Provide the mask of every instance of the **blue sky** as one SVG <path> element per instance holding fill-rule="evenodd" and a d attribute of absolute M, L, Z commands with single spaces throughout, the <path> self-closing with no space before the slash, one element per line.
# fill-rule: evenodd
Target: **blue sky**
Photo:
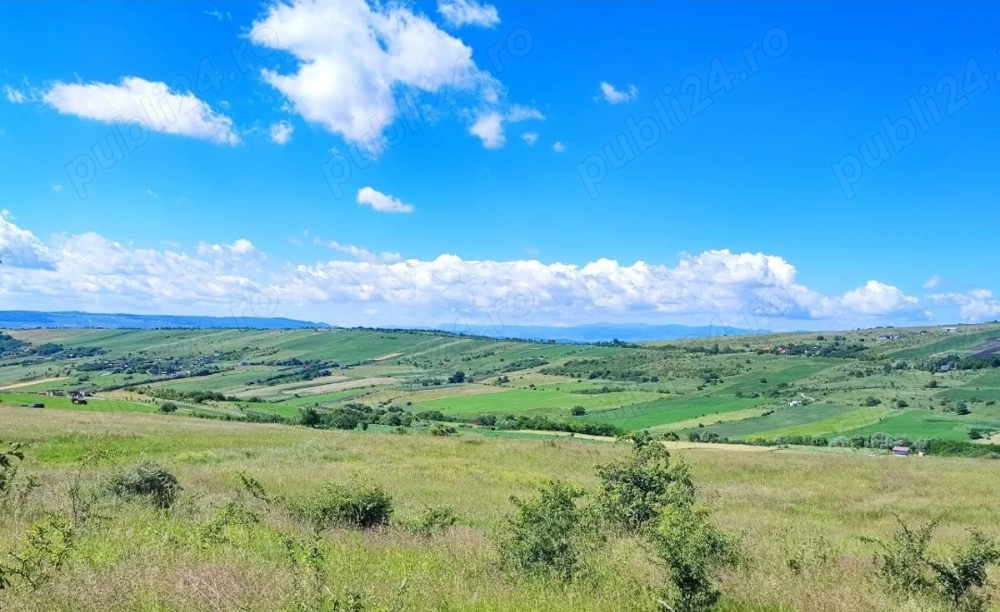
<path fill-rule="evenodd" d="M 0 207 L 6 210 L 0 230 L 0 307 L 225 314 L 263 294 L 276 313 L 344 324 L 442 324 L 461 318 L 483 323 L 507 311 L 510 295 L 531 296 L 520 322 L 560 324 L 605 321 L 747 324 L 748 313 L 763 315 L 772 329 L 990 320 L 1000 317 L 1000 273 L 987 254 L 995 242 L 999 43 L 995 30 L 1000 8 L 989 4 L 734 4 L 517 2 L 485 4 L 469 0 L 367 4 L 363 0 L 297 1 L 278 3 L 0 3 L 4 98 L 0 98 Z M 102 167 L 94 146 L 118 147 L 117 160 Z M 138 134 L 140 146 L 122 145 L 122 129 Z M 889 154 L 880 162 L 865 155 L 881 146 Z M 156 106 L 180 111 L 152 119 Z M 760 309 L 778 294 L 781 308 Z"/>

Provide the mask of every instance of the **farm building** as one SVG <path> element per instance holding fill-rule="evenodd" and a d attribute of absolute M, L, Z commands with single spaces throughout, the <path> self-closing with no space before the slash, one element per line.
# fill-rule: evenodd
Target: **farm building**
<path fill-rule="evenodd" d="M 910 448 L 905 446 L 897 446 L 892 448 L 893 455 L 903 457 L 908 457 L 910 453 Z"/>
<path fill-rule="evenodd" d="M 958 331 L 958 327 L 944 327 L 940 330 L 944 333 L 954 333 Z"/>

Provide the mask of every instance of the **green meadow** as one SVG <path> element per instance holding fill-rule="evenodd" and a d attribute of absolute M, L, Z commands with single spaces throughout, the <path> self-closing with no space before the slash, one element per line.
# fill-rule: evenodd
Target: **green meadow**
<path fill-rule="evenodd" d="M 0 526 L 0 553 L 22 552 L 31 529 L 55 516 L 78 517 L 71 545 L 61 553 L 59 566 L 33 587 L 15 577 L 0 594 L 3 610 L 110 612 L 141 610 L 216 610 L 277 611 L 324 610 L 657 611 L 668 573 L 638 537 L 610 534 L 605 545 L 586 554 L 586 575 L 571 581 L 502 568 L 496 542 L 514 508 L 509 498 L 530 499 L 541 484 L 556 478 L 592 492 L 599 486 L 595 467 L 627 456 L 628 444 L 466 429 L 454 436 L 397 435 L 375 425 L 370 431 L 328 431 L 297 427 L 197 419 L 174 415 L 26 409 L 0 406 L 4 441 L 22 443 L 26 455 L 17 479 L 21 493 L 5 502 L 8 512 Z M 781 449 L 763 453 L 727 445 L 691 445 L 673 450 L 672 460 L 687 462 L 713 525 L 738 537 L 743 562 L 719 575 L 717 612 L 946 612 L 949 607 L 923 599 L 900 599 L 877 586 L 872 547 L 861 538 L 888 538 L 897 527 L 896 516 L 914 526 L 938 518 L 934 551 L 962 544 L 973 527 L 995 537 L 1000 483 L 997 461 L 927 457 L 904 460 L 843 449 L 839 453 Z M 326 483 L 375 483 L 391 496 L 392 518 L 386 526 L 360 531 L 338 527 L 317 533 L 287 508 L 322 491 Z M 159 510 L 143 499 L 120 499 L 101 492 L 109 476 L 140 461 L 155 461 L 176 477 L 181 489 L 170 510 Z M 423 536 L 411 526 L 432 507 L 452 511 L 456 523 Z M 258 482 L 267 503 L 249 495 L 240 483 L 247 476 Z M 985 593 L 1000 596 L 994 581 Z"/>

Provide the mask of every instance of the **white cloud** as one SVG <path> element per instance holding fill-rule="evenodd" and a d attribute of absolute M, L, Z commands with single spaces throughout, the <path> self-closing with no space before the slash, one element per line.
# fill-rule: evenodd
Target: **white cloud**
<path fill-rule="evenodd" d="M 617 89 L 607 82 L 600 82 L 600 89 L 604 99 L 609 103 L 613 104 L 626 103 L 635 99 L 638 95 L 638 89 L 633 85 L 629 85 L 626 90 L 622 91 Z"/>
<path fill-rule="evenodd" d="M 552 146 L 554 152 L 561 153 L 565 151 L 566 149 L 565 145 L 562 143 L 557 141 L 553 144 L 553 148 Z"/>
<path fill-rule="evenodd" d="M 352 245 L 342 245 L 334 241 L 325 242 L 325 246 L 336 251 L 346 254 L 359 261 L 371 263 L 390 263 L 400 261 L 402 258 L 399 253 L 393 253 L 384 251 L 377 254 L 363 248 Z"/>
<path fill-rule="evenodd" d="M 54 183 L 51 186 L 52 191 L 57 193 L 62 192 L 63 188 L 64 188 L 62 184 Z"/>
<path fill-rule="evenodd" d="M 57 83 L 41 97 L 44 102 L 64 114 L 69 114 L 110 124 L 139 121 L 152 131 L 185 136 L 209 141 L 218 144 L 237 145 L 240 141 L 233 129 L 233 121 L 227 116 L 214 112 L 208 104 L 189 93 L 171 91 L 165 83 L 148 81 L 138 77 L 124 77 L 119 84 L 98 83 L 82 84 Z"/>
<path fill-rule="evenodd" d="M 497 149 L 502 147 L 505 142 L 505 136 L 503 128 L 503 116 L 497 112 L 491 111 L 478 116 L 475 121 L 469 128 L 469 132 L 481 139 L 484 147 L 488 149 Z"/>
<path fill-rule="evenodd" d="M 451 26 L 458 27 L 465 25 L 474 25 L 483 27 L 492 28 L 499 24 L 500 20 L 497 9 L 491 5 L 470 0 L 438 0 L 438 11 Z"/>
<path fill-rule="evenodd" d="M 521 137 L 527 145 L 532 146 L 537 142 L 539 135 L 534 132 L 526 132 L 521 135 Z"/>
<path fill-rule="evenodd" d="M 929 300 L 943 305 L 958 307 L 960 316 L 964 322 L 975 323 L 1000 319 L 1000 300 L 994 297 L 993 292 L 987 289 L 979 288 L 963 294 L 956 293 L 934 294 L 928 296 Z"/>
<path fill-rule="evenodd" d="M 158 194 L 156 194 L 153 190 L 149 189 L 145 189 L 145 194 L 149 197 L 154 198 L 158 198 Z"/>
<path fill-rule="evenodd" d="M 251 241 L 244 239 L 240 239 L 231 244 L 210 244 L 203 242 L 199 243 L 197 247 L 197 253 L 201 255 L 220 255 L 243 256 L 251 255 L 256 253 L 256 248 Z"/>
<path fill-rule="evenodd" d="M 1000 303 L 989 290 L 979 289 L 963 294 L 943 294 L 919 300 L 886 283 L 871 281 L 840 296 L 824 296 L 799 283 L 796 267 L 779 256 L 721 250 L 681 256 L 674 266 L 639 261 L 628 265 L 604 258 L 578 265 L 529 259 L 508 261 L 466 260 L 449 253 L 430 260 L 403 260 L 397 252 L 375 253 L 361 247 L 320 241 L 339 257 L 309 265 L 273 261 L 246 238 L 227 243 L 199 242 L 193 254 L 182 253 L 176 243 L 163 250 L 134 248 L 93 233 L 58 235 L 45 242 L 14 224 L 11 215 L 0 213 L 0 257 L 5 265 L 0 280 L 0 301 L 9 309 L 79 309 L 88 311 L 227 315 L 249 295 L 265 294 L 269 303 L 282 305 L 279 314 L 349 325 L 360 324 L 440 325 L 457 321 L 484 322 L 500 319 L 506 324 L 579 324 L 605 321 L 704 324 L 709 321 L 753 329 L 845 329 L 876 323 L 927 322 L 922 307 L 929 303 L 958 307 L 967 321 L 1000 318 Z M 376 309 L 379 320 L 369 319 L 363 311 Z M 398 200 L 379 194 L 399 207 Z"/>
<path fill-rule="evenodd" d="M 914 297 L 908 296 L 894 286 L 871 280 L 863 286 L 846 293 L 841 300 L 841 304 L 852 313 L 868 316 L 883 316 L 915 311 L 919 309 L 919 300 Z"/>
<path fill-rule="evenodd" d="M 9 86 L 5 86 L 3 90 L 6 97 L 9 102 L 17 104 L 21 104 L 27 100 L 26 96 L 20 91 Z"/>
<path fill-rule="evenodd" d="M 21 229 L 13 223 L 13 215 L 5 208 L 0 214 L 0 258 L 4 263 L 6 271 L 12 268 L 41 269 L 50 269 L 54 258 L 52 251 L 30 231 Z"/>
<path fill-rule="evenodd" d="M 500 85 L 492 76 L 478 68 L 472 58 L 472 49 L 460 40 L 438 28 L 433 22 L 400 3 L 370 5 L 364 0 L 338 0 L 330 2 L 316 2 L 312 0 L 291 0 L 270 4 L 265 15 L 253 23 L 251 38 L 257 44 L 289 52 L 299 61 L 295 71 L 286 74 L 265 68 L 261 77 L 286 97 L 295 111 L 308 121 L 316 124 L 375 155 L 385 149 L 383 131 L 400 113 L 395 96 L 419 91 L 437 93 L 445 89 L 473 94 L 488 102 L 495 100 Z"/>
<path fill-rule="evenodd" d="M 370 187 L 362 187 L 357 194 L 357 202 L 362 205 L 370 205 L 375 211 L 389 213 L 411 213 L 415 209 L 412 205 L 404 203 L 398 199 L 386 194 L 384 194 Z"/>
<path fill-rule="evenodd" d="M 273 142 L 279 145 L 283 145 L 290 141 L 295 127 L 288 121 L 282 120 L 270 126 L 270 137 Z"/>
<path fill-rule="evenodd" d="M 924 283 L 923 288 L 926 290 L 930 290 L 935 288 L 939 286 L 942 280 L 938 275 L 934 275 Z"/>
<path fill-rule="evenodd" d="M 231 20 L 232 17 L 230 11 L 220 11 L 217 9 L 213 9 L 204 11 L 204 14 L 214 17 L 220 21 L 225 20 Z"/>
<path fill-rule="evenodd" d="M 502 148 L 506 140 L 504 124 L 520 122 L 528 120 L 544 120 L 544 115 L 536 109 L 519 105 L 514 105 L 504 114 L 494 110 L 484 112 L 478 115 L 475 121 L 469 128 L 469 132 L 481 139 L 484 147 L 488 149 L 495 149 Z"/>

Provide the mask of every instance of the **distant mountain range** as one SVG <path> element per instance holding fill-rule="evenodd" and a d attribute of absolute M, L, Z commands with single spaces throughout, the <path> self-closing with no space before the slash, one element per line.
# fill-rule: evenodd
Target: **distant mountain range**
<path fill-rule="evenodd" d="M 81 329 L 147 329 L 170 328 L 212 329 L 229 328 L 260 329 L 287 329 L 332 328 L 329 324 L 281 318 L 244 317 L 210 317 L 89 313 L 79 312 L 0 311 L 0 329 L 60 328 Z M 609 342 L 615 339 L 625 342 L 638 342 L 719 336 L 747 335 L 759 332 L 734 327 L 598 323 L 587 325 L 565 327 L 547 326 L 499 326 L 481 325 L 439 326 L 438 331 L 498 338 L 515 338 L 527 340 L 578 343 Z"/>
<path fill-rule="evenodd" d="M 55 328 L 143 329 L 174 328 L 212 329 L 219 328 L 283 329 L 330 328 L 328 324 L 279 318 L 241 317 L 207 317 L 121 314 L 102 314 L 79 312 L 0 311 L 0 329 Z"/>
<path fill-rule="evenodd" d="M 515 338 L 531 340 L 579 343 L 609 342 L 615 339 L 625 342 L 639 342 L 722 336 L 748 335 L 768 332 L 762 330 L 756 331 L 725 326 L 702 326 L 598 323 L 585 325 L 564 327 L 546 326 L 504 326 L 472 325 L 442 326 L 438 329 L 451 332 L 478 335 L 497 338 Z"/>

